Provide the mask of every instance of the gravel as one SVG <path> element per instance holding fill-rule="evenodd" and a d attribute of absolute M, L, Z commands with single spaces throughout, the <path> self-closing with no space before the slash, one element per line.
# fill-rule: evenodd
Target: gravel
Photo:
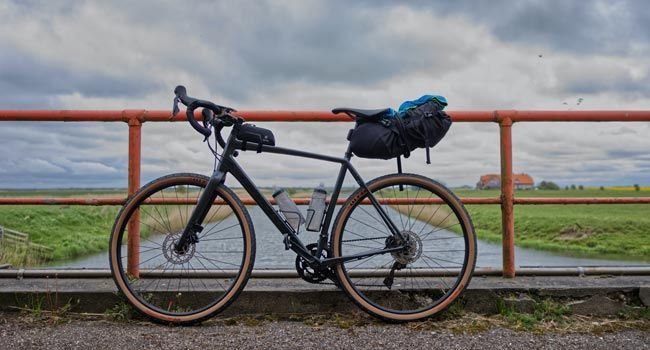
<path fill-rule="evenodd" d="M 598 349 L 649 349 L 650 333 L 639 330 L 628 330 L 599 334 L 578 333 L 564 334 L 552 333 L 538 334 L 514 331 L 497 327 L 482 332 L 469 334 L 456 334 L 448 330 L 415 330 L 405 325 L 383 324 L 372 324 L 344 329 L 333 326 L 312 326 L 300 322 L 284 321 L 265 321 L 257 325 L 212 323 L 193 327 L 168 327 L 145 322 L 127 322 L 109 321 L 99 317 L 92 319 L 64 318 L 55 322 L 51 320 L 37 320 L 11 313 L 0 313 L 0 348 L 5 349 L 168 349 L 307 349 L 413 349 L 432 348 L 459 349 Z"/>

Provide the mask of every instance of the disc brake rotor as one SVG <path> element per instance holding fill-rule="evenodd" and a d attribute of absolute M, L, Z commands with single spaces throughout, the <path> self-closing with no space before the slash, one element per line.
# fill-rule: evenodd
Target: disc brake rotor
<path fill-rule="evenodd" d="M 404 265 L 417 261 L 420 257 L 422 253 L 422 242 L 418 235 L 410 231 L 406 231 L 402 232 L 405 238 L 403 241 L 397 237 L 391 236 L 386 239 L 386 247 L 396 247 L 401 245 L 405 245 L 405 249 L 399 251 L 391 252 L 391 254 L 396 261 Z"/>
<path fill-rule="evenodd" d="M 195 252 L 195 244 L 189 244 L 186 250 L 182 253 L 178 253 L 175 249 L 177 243 L 181 236 L 181 232 L 176 234 L 169 235 L 163 240 L 162 246 L 163 254 L 167 261 L 177 265 L 183 264 L 189 261 L 194 256 Z"/>

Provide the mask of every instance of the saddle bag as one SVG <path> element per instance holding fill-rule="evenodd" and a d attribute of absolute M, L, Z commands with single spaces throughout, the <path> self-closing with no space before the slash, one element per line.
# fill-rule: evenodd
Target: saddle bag
<path fill-rule="evenodd" d="M 444 106 L 436 100 L 431 100 L 416 107 L 410 108 L 400 113 L 394 118 L 382 119 L 377 122 L 366 122 L 358 124 L 350 135 L 350 148 L 355 155 L 362 158 L 385 159 L 392 159 L 400 156 L 409 157 L 410 152 L 418 148 L 426 148 L 427 163 L 430 163 L 429 148 L 433 147 L 443 138 L 450 127 L 452 122 L 449 116 L 442 110 Z"/>
<path fill-rule="evenodd" d="M 258 145 L 257 152 L 261 152 L 262 145 L 266 145 L 275 146 L 275 139 L 273 134 L 271 130 L 259 127 L 252 124 L 242 124 L 239 128 L 238 135 L 238 139 L 244 142 L 244 149 L 245 147 L 245 143 L 249 142 L 254 143 Z"/>

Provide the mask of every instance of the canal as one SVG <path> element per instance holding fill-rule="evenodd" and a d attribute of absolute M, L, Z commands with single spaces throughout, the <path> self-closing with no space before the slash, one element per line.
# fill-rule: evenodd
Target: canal
<path fill-rule="evenodd" d="M 255 268 L 271 268 L 294 269 L 295 253 L 285 250 L 282 241 L 282 237 L 258 206 L 248 206 L 247 208 L 253 220 L 256 234 L 257 250 L 255 262 Z M 545 251 L 516 247 L 515 252 L 517 266 L 521 267 L 544 266 L 622 266 L 626 265 L 635 266 L 650 266 L 650 261 L 629 261 L 598 259 L 575 257 Z M 479 240 L 478 245 L 478 254 L 477 267 L 500 268 L 502 263 L 501 245 Z M 47 267 L 56 268 L 109 268 L 107 251 L 69 261 L 56 263 Z M 308 231 L 304 231 L 299 235 L 305 244 L 315 242 L 318 234 Z M 149 237 L 156 242 L 164 237 Z M 440 232 L 444 234 L 453 235 L 453 232 Z M 390 215 L 398 215 L 394 210 Z M 302 207 L 303 212 L 307 209 Z M 157 262 L 154 258 L 152 263 Z"/>

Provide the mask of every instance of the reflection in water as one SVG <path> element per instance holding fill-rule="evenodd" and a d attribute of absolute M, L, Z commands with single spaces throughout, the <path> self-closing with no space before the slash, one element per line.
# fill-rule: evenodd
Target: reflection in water
<path fill-rule="evenodd" d="M 168 264 L 170 272 L 174 272 L 176 268 L 181 269 L 206 270 L 230 268 L 237 269 L 241 266 L 244 246 L 241 228 L 236 215 L 231 215 L 230 209 L 221 210 L 225 206 L 219 206 L 217 210 L 211 210 L 207 217 L 211 223 L 206 224 L 199 236 L 200 244 L 191 245 L 189 254 L 176 256 L 172 253 L 173 247 L 180 237 L 183 228 L 174 226 L 168 229 L 176 232 L 170 235 L 156 234 L 141 239 L 140 262 L 140 268 L 144 270 L 151 269 L 161 269 L 170 259 L 178 264 Z M 170 222 L 186 222 L 180 218 L 175 220 L 172 212 L 169 221 L 165 220 L 164 224 L 168 227 Z M 122 245 L 122 258 L 127 256 L 126 245 Z M 189 266 L 181 264 L 186 262 Z M 159 220 L 158 224 L 163 225 Z M 153 232 L 160 232 L 160 229 Z M 175 261 L 181 259 L 185 261 Z"/>

